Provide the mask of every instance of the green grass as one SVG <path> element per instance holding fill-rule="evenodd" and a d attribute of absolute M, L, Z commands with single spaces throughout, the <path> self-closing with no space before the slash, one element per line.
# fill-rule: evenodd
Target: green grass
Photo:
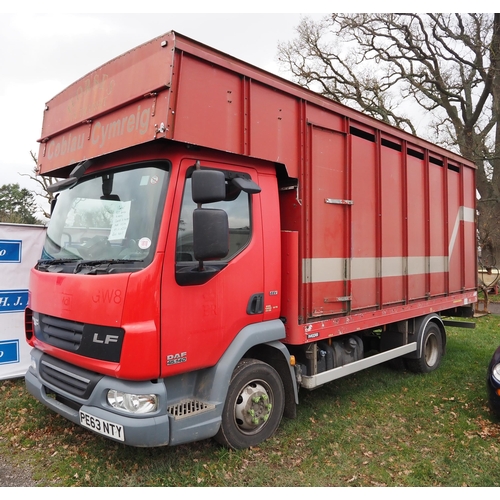
<path fill-rule="evenodd" d="M 488 296 L 488 301 L 491 302 L 499 303 L 500 301 L 500 293 L 496 293 L 492 291 L 489 291 Z M 484 300 L 484 294 L 483 292 L 479 292 L 478 295 L 478 299 L 483 300 Z"/>
<path fill-rule="evenodd" d="M 23 380 L 0 381 L 0 453 L 15 463 L 28 462 L 41 486 L 314 486 L 500 486 L 500 423 L 488 410 L 485 380 L 488 363 L 500 340 L 500 317 L 491 315 L 476 319 L 476 330 L 448 328 L 447 353 L 439 370 L 427 375 L 417 375 L 404 371 L 393 371 L 384 364 L 329 384 L 311 392 L 301 391 L 297 419 L 283 421 L 276 435 L 258 447 L 240 451 L 228 451 L 211 440 L 176 447 L 148 449 L 126 447 L 95 435 L 67 421 L 42 406 L 26 392 Z"/>

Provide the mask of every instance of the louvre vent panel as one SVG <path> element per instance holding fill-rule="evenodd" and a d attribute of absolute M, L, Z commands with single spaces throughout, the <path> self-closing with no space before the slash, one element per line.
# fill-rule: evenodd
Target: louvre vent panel
<path fill-rule="evenodd" d="M 62 394 L 68 394 L 83 399 L 87 399 L 90 395 L 97 382 L 102 378 L 102 375 L 82 369 L 65 362 L 58 360 L 47 355 L 43 355 L 40 364 L 40 375 L 45 384 L 53 391 L 57 393 L 60 390 Z"/>
<path fill-rule="evenodd" d="M 191 416 L 211 410 L 215 409 L 215 405 L 195 400 L 186 400 L 178 403 L 167 408 L 169 413 L 169 414 L 177 420 Z"/>
<path fill-rule="evenodd" d="M 75 322 L 40 314 L 39 318 L 40 322 L 40 328 L 45 341 L 57 347 L 67 350 L 74 351 L 78 350 L 82 340 L 84 324 Z"/>

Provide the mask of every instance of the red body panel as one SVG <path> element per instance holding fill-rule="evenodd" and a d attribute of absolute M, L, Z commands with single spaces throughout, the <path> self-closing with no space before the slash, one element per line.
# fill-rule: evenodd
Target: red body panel
<path fill-rule="evenodd" d="M 162 265 L 162 254 L 144 271 L 134 273 L 94 276 L 46 273 L 32 270 L 30 281 L 30 308 L 35 311 L 59 318 L 66 318 L 76 322 L 124 328 L 126 333 L 120 363 L 113 363 L 80 356 L 42 343 L 33 336 L 32 345 L 60 358 L 91 370 L 121 378 L 132 380 L 153 379 L 159 377 L 159 339 L 158 335 L 159 323 L 160 270 Z"/>

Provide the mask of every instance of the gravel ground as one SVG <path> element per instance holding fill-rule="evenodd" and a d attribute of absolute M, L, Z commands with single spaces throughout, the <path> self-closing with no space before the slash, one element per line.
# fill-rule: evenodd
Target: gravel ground
<path fill-rule="evenodd" d="M 32 474 L 28 466 L 17 466 L 12 464 L 4 457 L 0 455 L 0 487 L 32 487 L 37 486 L 37 482 L 32 479 Z"/>
<path fill-rule="evenodd" d="M 499 315 L 500 313 L 500 303 L 494 302 L 489 302 L 488 307 L 489 312 L 492 314 Z"/>

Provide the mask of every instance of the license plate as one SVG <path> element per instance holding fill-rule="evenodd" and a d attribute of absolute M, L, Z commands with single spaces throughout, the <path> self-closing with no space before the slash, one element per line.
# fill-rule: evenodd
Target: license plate
<path fill-rule="evenodd" d="M 124 433 L 123 426 L 118 424 L 113 423 L 97 417 L 87 414 L 86 412 L 80 411 L 80 424 L 83 426 L 103 435 L 122 441 L 124 441 Z"/>

